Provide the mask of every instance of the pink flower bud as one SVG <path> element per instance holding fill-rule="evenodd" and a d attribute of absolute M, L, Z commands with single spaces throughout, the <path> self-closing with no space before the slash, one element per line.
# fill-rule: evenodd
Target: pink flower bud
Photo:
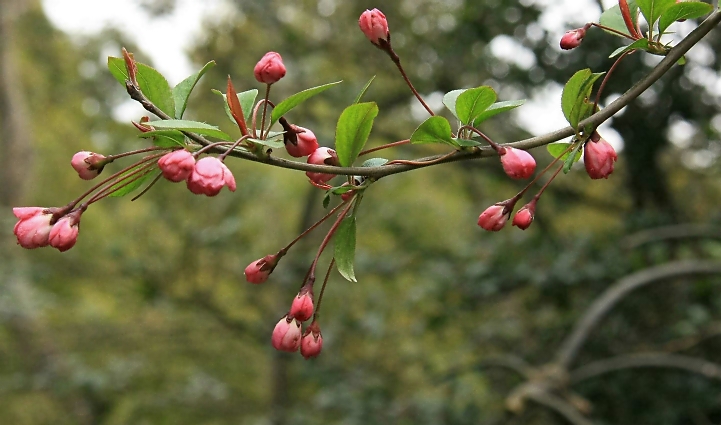
<path fill-rule="evenodd" d="M 535 160 L 531 154 L 526 151 L 509 147 L 505 147 L 502 149 L 506 152 L 500 154 L 501 156 L 501 163 L 506 174 L 510 177 L 516 179 L 525 179 L 530 177 L 535 170 L 536 164 Z"/>
<path fill-rule="evenodd" d="M 593 179 L 607 178 L 614 171 L 614 163 L 618 158 L 617 154 L 612 146 L 596 132 L 594 132 L 584 146 L 584 165 L 589 176 Z"/>
<path fill-rule="evenodd" d="M 306 359 L 317 357 L 321 353 L 323 342 L 322 335 L 316 322 L 314 321 L 305 332 L 301 340 L 300 351 L 302 356 Z"/>
<path fill-rule="evenodd" d="M 236 182 L 231 172 L 224 163 L 217 158 L 213 157 L 205 157 L 196 162 L 192 172 L 187 180 L 187 186 L 190 191 L 195 194 L 203 194 L 207 196 L 215 196 L 219 193 L 223 186 L 227 186 L 231 192 L 236 190 Z"/>
<path fill-rule="evenodd" d="M 281 257 L 277 255 L 268 255 L 249 264 L 246 268 L 244 273 L 247 281 L 254 284 L 260 284 L 266 281 L 276 266 Z"/>
<path fill-rule="evenodd" d="M 96 177 L 101 173 L 103 168 L 106 164 L 106 157 L 103 155 L 86 151 L 82 151 L 75 154 L 72 159 L 71 162 L 72 167 L 78 172 L 80 178 L 86 180 L 90 180 Z"/>
<path fill-rule="evenodd" d="M 309 164 L 322 165 L 338 165 L 338 161 L 336 153 L 334 150 L 326 147 L 319 147 L 309 156 L 307 161 Z M 305 172 L 309 179 L 318 184 L 323 184 L 332 179 L 336 175 L 323 173 Z"/>
<path fill-rule="evenodd" d="M 367 10 L 360 15 L 359 22 L 359 27 L 371 43 L 380 47 L 382 42 L 390 43 L 390 36 L 387 19 L 383 13 L 379 10 L 374 8 L 373 10 Z"/>
<path fill-rule="evenodd" d="M 271 341 L 274 348 L 280 351 L 293 352 L 297 351 L 299 348 L 301 340 L 301 324 L 296 320 L 286 315 L 277 323 L 273 331 Z"/>
<path fill-rule="evenodd" d="M 578 47 L 581 43 L 586 34 L 586 28 L 577 28 L 579 29 L 570 30 L 566 32 L 560 41 L 560 47 L 565 50 L 569 50 Z"/>
<path fill-rule="evenodd" d="M 31 249 L 47 246 L 49 237 L 52 227 L 51 222 L 53 215 L 48 208 L 37 207 L 19 207 L 13 209 L 13 213 L 20 220 L 15 224 L 13 232 L 17 238 L 17 243 L 24 248 Z"/>
<path fill-rule="evenodd" d="M 57 249 L 61 252 L 67 251 L 74 246 L 77 241 L 79 230 L 79 223 L 83 210 L 80 208 L 69 213 L 61 218 L 53 225 L 49 235 L 49 245 Z"/>
<path fill-rule="evenodd" d="M 256 65 L 254 69 L 254 74 L 257 81 L 267 84 L 272 84 L 278 81 L 286 75 L 286 69 L 284 65 L 280 54 L 276 52 L 267 52 Z"/>
<path fill-rule="evenodd" d="M 196 162 L 194 157 L 191 153 L 184 149 L 179 149 L 162 156 L 158 161 L 159 168 L 165 178 L 173 182 L 179 182 L 187 179 L 194 169 Z"/>
<path fill-rule="evenodd" d="M 525 205 L 520 209 L 516 213 L 513 219 L 512 225 L 517 227 L 523 230 L 527 229 L 532 223 L 534 218 L 537 199 L 535 197 L 532 201 Z"/>
<path fill-rule="evenodd" d="M 479 226 L 488 231 L 498 231 L 503 228 L 510 216 L 510 212 L 517 201 L 515 198 L 510 198 L 512 199 L 497 203 L 489 207 L 479 216 L 478 223 Z"/>
<path fill-rule="evenodd" d="M 310 155 L 319 147 L 317 139 L 313 132 L 305 128 L 297 126 L 292 126 L 296 132 L 296 145 L 291 142 L 286 142 L 285 145 L 287 152 L 294 157 L 302 157 Z"/>
<path fill-rule="evenodd" d="M 289 315 L 301 322 L 308 320 L 313 314 L 314 310 L 313 299 L 313 295 L 310 287 L 304 286 L 293 300 L 290 310 Z"/>

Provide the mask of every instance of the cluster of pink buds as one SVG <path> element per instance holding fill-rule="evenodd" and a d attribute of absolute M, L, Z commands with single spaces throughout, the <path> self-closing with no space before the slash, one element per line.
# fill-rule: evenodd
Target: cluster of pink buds
<path fill-rule="evenodd" d="M 13 231 L 20 246 L 27 249 L 33 249 L 48 246 L 54 247 L 62 252 L 67 251 L 75 245 L 79 231 L 80 218 L 86 207 L 82 206 L 79 208 L 71 210 L 67 207 L 61 208 L 21 207 L 13 209 L 13 213 L 18 219 Z"/>
<path fill-rule="evenodd" d="M 319 326 L 315 319 L 303 333 L 302 331 L 302 323 L 310 319 L 313 315 L 314 310 L 312 289 L 312 285 L 305 285 L 294 299 L 289 312 L 276 325 L 272 334 L 271 341 L 274 348 L 280 351 L 293 352 L 300 350 L 302 356 L 307 359 L 318 356 L 322 349 L 322 337 Z"/>
<path fill-rule="evenodd" d="M 173 182 L 179 182 L 185 180 L 188 188 L 193 194 L 203 194 L 210 197 L 215 196 L 220 192 L 223 187 L 227 186 L 230 191 L 236 191 L 236 183 L 233 174 L 221 160 L 215 157 L 206 157 L 201 159 L 196 162 L 195 157 L 189 152 L 184 149 L 179 149 L 164 155 L 158 161 L 158 165 L 164 177 Z"/>

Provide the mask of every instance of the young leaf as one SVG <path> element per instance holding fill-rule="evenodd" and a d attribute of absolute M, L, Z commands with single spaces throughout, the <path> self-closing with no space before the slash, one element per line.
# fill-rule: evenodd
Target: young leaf
<path fill-rule="evenodd" d="M 643 50 L 647 50 L 649 45 L 648 43 L 648 39 L 644 38 L 632 42 L 630 45 L 620 47 L 613 52 L 609 55 L 609 59 L 615 57 L 628 51 L 639 49 Z"/>
<path fill-rule="evenodd" d="M 210 61 L 203 66 L 200 71 L 190 76 L 181 82 L 172 89 L 172 92 L 176 109 L 174 118 L 181 119 L 187 106 L 189 96 L 197 83 L 203 75 L 215 65 L 215 61 Z"/>
<path fill-rule="evenodd" d="M 496 102 L 475 118 L 473 125 L 478 126 L 482 122 L 498 114 L 511 110 L 520 106 L 524 104 L 526 100 L 520 99 L 522 100 L 510 101 Z"/>
<path fill-rule="evenodd" d="M 362 163 L 360 167 L 378 167 L 383 165 L 390 161 L 384 158 L 370 158 Z"/>
<path fill-rule="evenodd" d="M 670 25 L 674 22 L 683 19 L 694 19 L 699 18 L 707 14 L 712 12 L 713 8 L 710 4 L 694 1 L 692 2 L 684 2 L 673 4 L 665 10 L 661 16 L 659 23 L 659 33 L 663 34 Z"/>
<path fill-rule="evenodd" d="M 572 127 L 576 128 L 579 122 L 596 112 L 593 109 L 593 103 L 589 102 L 588 99 L 591 95 L 594 83 L 599 78 L 606 73 L 593 73 L 588 77 L 579 90 L 579 95 L 573 108 L 570 114 L 570 123 Z"/>
<path fill-rule="evenodd" d="M 603 12 L 600 18 L 600 24 L 604 26 L 615 30 L 627 35 L 631 35 L 625 23 L 618 5 L 616 5 Z M 638 19 L 638 6 L 634 0 L 629 0 L 628 4 L 631 14 L 631 20 L 636 23 Z M 609 33 L 621 37 L 620 35 L 613 32 L 607 31 Z"/>
<path fill-rule="evenodd" d="M 246 91 L 237 94 L 237 97 L 240 103 L 243 114 L 245 118 L 251 116 L 254 103 L 258 93 L 258 89 L 254 89 Z M 224 109 L 228 118 L 232 123 L 237 124 L 233 117 L 227 102 L 227 98 L 225 94 L 220 91 L 216 89 L 211 89 L 211 92 L 220 96 L 223 98 Z"/>
<path fill-rule="evenodd" d="M 641 10 L 641 12 L 649 25 L 649 27 L 653 27 L 656 22 L 665 11 L 665 10 L 676 3 L 676 0 L 635 0 Z"/>
<path fill-rule="evenodd" d="M 475 140 L 467 139 L 454 138 L 453 140 L 458 146 L 463 147 L 476 147 L 484 145 L 482 144 L 484 143 Z"/>
<path fill-rule="evenodd" d="M 202 122 L 183 120 L 157 120 L 146 123 L 158 129 L 174 129 L 192 132 L 217 138 L 226 141 L 232 141 L 233 139 L 228 135 L 220 130 L 216 127 Z"/>
<path fill-rule="evenodd" d="M 462 93 L 466 91 L 466 89 L 457 89 L 459 90 L 454 90 L 445 94 L 443 100 L 444 105 L 449 109 L 454 116 L 460 120 L 457 113 L 456 108 L 456 103 L 458 98 Z"/>
<path fill-rule="evenodd" d="M 335 149 L 341 166 L 347 167 L 352 165 L 358 155 L 362 150 L 367 140 L 372 128 L 373 122 L 379 111 L 375 102 L 365 102 L 367 103 L 352 104 L 344 110 L 339 118 L 336 129 L 336 136 Z"/>
<path fill-rule="evenodd" d="M 359 103 L 361 99 L 368 89 L 376 77 L 375 74 L 366 84 L 357 96 L 354 102 L 352 103 Z"/>
<path fill-rule="evenodd" d="M 141 92 L 155 105 L 171 117 L 175 116 L 175 104 L 172 91 L 168 82 L 157 70 L 147 65 L 140 63 L 136 63 L 138 70 L 137 79 Z M 125 66 L 125 62 L 122 58 L 108 57 L 108 67 L 112 75 L 125 87 L 125 81 L 129 79 Z"/>
<path fill-rule="evenodd" d="M 434 143 L 445 143 L 457 147 L 458 145 L 454 141 L 452 137 L 452 132 L 450 124 L 444 117 L 438 116 L 434 116 L 427 119 L 415 130 L 410 139 L 411 143 L 415 144 Z"/>
<path fill-rule="evenodd" d="M 153 138 L 153 144 L 158 147 L 168 148 L 181 147 L 185 147 L 185 137 L 179 130 L 156 130 L 142 133 L 137 136 L 143 138 Z"/>
<path fill-rule="evenodd" d="M 276 105 L 271 115 L 271 125 L 278 121 L 278 120 L 289 111 L 303 102 L 335 85 L 339 84 L 343 81 L 339 81 L 327 84 L 307 89 L 290 96 Z"/>
<path fill-rule="evenodd" d="M 495 102 L 497 98 L 495 91 L 490 86 L 482 86 L 477 88 L 469 89 L 460 94 L 456 100 L 455 109 L 459 119 L 464 125 L 472 124 L 476 118 Z"/>
<path fill-rule="evenodd" d="M 131 193 L 140 187 L 147 181 L 157 176 L 161 171 L 149 169 L 129 177 L 126 181 L 121 181 L 112 186 L 112 188 L 119 188 L 118 190 L 110 194 L 109 197 L 121 197 Z M 127 175 L 137 169 L 133 168 L 122 175 Z M 124 183 L 129 180 L 129 183 Z"/>
<path fill-rule="evenodd" d="M 577 145 L 566 158 L 564 162 L 563 171 L 566 175 L 571 169 L 574 163 L 580 159 L 582 153 L 582 149 L 583 143 L 578 143 Z"/>
<path fill-rule="evenodd" d="M 356 240 L 356 223 L 355 216 L 345 217 L 336 230 L 334 237 L 334 256 L 337 268 L 341 275 L 346 279 L 352 282 L 357 282 L 354 272 L 354 263 Z"/>
<path fill-rule="evenodd" d="M 580 95 L 580 91 L 586 80 L 590 77 L 592 73 L 590 69 L 586 68 L 575 73 L 566 84 L 563 90 L 562 97 L 562 110 L 564 115 L 570 124 L 571 121 L 571 113 Z"/>
<path fill-rule="evenodd" d="M 546 146 L 547 150 L 554 158 L 558 158 L 559 160 L 564 161 L 570 156 L 571 152 L 566 150 L 571 146 L 571 143 L 559 142 L 557 143 L 552 143 Z M 571 150 L 576 151 L 576 155 L 573 162 L 577 162 L 581 157 L 581 153 L 577 149 Z"/>

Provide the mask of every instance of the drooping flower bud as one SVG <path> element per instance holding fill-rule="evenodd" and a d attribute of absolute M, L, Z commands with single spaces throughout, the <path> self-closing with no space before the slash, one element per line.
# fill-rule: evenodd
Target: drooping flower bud
<path fill-rule="evenodd" d="M 296 135 L 295 139 L 296 143 L 294 144 L 291 142 L 284 140 L 286 149 L 289 154 L 294 157 L 302 157 L 310 155 L 319 147 L 317 139 L 313 132 L 311 130 L 291 124 Z"/>
<path fill-rule="evenodd" d="M 276 52 L 267 52 L 254 67 L 254 73 L 256 80 L 262 83 L 269 84 L 275 83 L 285 76 L 286 72 L 286 69 L 284 65 L 280 54 Z"/>
<path fill-rule="evenodd" d="M 299 348 L 301 340 L 301 323 L 297 321 L 297 320 L 286 315 L 277 323 L 273 331 L 271 341 L 274 348 L 280 351 L 293 352 L 297 351 Z"/>
<path fill-rule="evenodd" d="M 567 31 L 562 37 L 560 41 L 560 47 L 565 50 L 569 50 L 578 47 L 581 43 L 586 34 L 586 28 L 578 28 L 576 29 Z"/>
<path fill-rule="evenodd" d="M 488 231 L 498 231 L 503 228 L 511 213 L 505 211 L 505 206 L 496 204 L 489 207 L 479 216 L 478 223 L 479 226 Z"/>
<path fill-rule="evenodd" d="M 307 161 L 309 164 L 322 165 L 339 165 L 338 159 L 335 150 L 325 147 L 319 147 L 309 156 Z M 331 174 L 310 172 L 305 172 L 309 179 L 318 184 L 323 184 L 332 179 L 335 175 Z"/>
<path fill-rule="evenodd" d="M 71 165 L 78 173 L 80 178 L 86 180 L 90 180 L 98 176 L 102 172 L 103 168 L 107 163 L 107 158 L 103 155 L 92 152 L 82 151 L 76 153 L 71 160 Z"/>
<path fill-rule="evenodd" d="M 500 157 L 503 168 L 506 174 L 510 177 L 516 179 L 525 179 L 530 177 L 535 170 L 536 164 L 535 160 L 531 154 L 524 150 L 507 147 L 503 147 L 502 152 Z"/>
<path fill-rule="evenodd" d="M 303 286 L 293 301 L 290 309 L 289 316 L 293 317 L 301 322 L 308 320 L 313 314 L 314 310 L 312 289 L 308 286 Z"/>
<path fill-rule="evenodd" d="M 300 351 L 302 356 L 306 359 L 317 357 L 320 353 L 322 349 L 323 341 L 322 335 L 319 327 L 314 320 L 305 332 L 301 340 Z"/>
<path fill-rule="evenodd" d="M 607 178 L 614 171 L 614 163 L 618 158 L 617 154 L 612 146 L 596 132 L 594 132 L 584 146 L 584 165 L 589 176 L 593 179 Z"/>
<path fill-rule="evenodd" d="M 40 207 L 18 207 L 13 209 L 13 213 L 20 220 L 15 224 L 13 232 L 17 238 L 17 243 L 24 248 L 31 249 L 47 246 L 49 235 L 53 226 L 50 223 L 53 216 L 49 209 Z"/>
<path fill-rule="evenodd" d="M 61 252 L 67 251 L 76 244 L 79 231 L 79 226 L 80 218 L 84 210 L 82 209 L 76 209 L 61 218 L 53 225 L 48 237 L 49 245 L 57 249 Z"/>
<path fill-rule="evenodd" d="M 246 267 L 244 272 L 246 279 L 249 283 L 258 284 L 265 282 L 273 271 L 281 257 L 277 255 L 268 255 L 251 263 Z"/>
<path fill-rule="evenodd" d="M 517 211 L 513 219 L 512 225 L 517 227 L 523 230 L 527 229 L 532 223 L 534 218 L 537 200 L 534 196 L 534 199 Z"/>
<path fill-rule="evenodd" d="M 217 158 L 213 157 L 205 157 L 196 162 L 192 172 L 188 177 L 187 182 L 187 186 L 190 191 L 195 194 L 203 194 L 210 197 L 215 196 L 219 193 L 223 186 L 227 186 L 230 191 L 235 191 L 236 187 L 236 182 L 231 172 L 224 163 Z"/>
<path fill-rule="evenodd" d="M 359 26 L 361 30 L 371 43 L 380 47 L 383 42 L 388 43 L 390 42 L 390 36 L 387 19 L 383 13 L 375 8 L 372 10 L 367 10 L 362 13 L 359 19 Z"/>
<path fill-rule="evenodd" d="M 158 160 L 158 164 L 163 176 L 167 179 L 173 182 L 179 182 L 187 179 L 194 169 L 196 162 L 194 157 L 191 153 L 184 149 L 179 149 L 164 155 Z"/>

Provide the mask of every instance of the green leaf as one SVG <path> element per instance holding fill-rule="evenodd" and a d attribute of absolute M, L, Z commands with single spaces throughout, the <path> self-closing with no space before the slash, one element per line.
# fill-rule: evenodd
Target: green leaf
<path fill-rule="evenodd" d="M 153 144 L 158 147 L 168 148 L 181 147 L 185 147 L 185 136 L 179 130 L 156 130 L 139 134 L 138 137 L 143 138 L 153 138 Z"/>
<path fill-rule="evenodd" d="M 289 111 L 303 102 L 335 85 L 339 84 L 343 81 L 339 81 L 327 84 L 307 89 L 290 96 L 276 105 L 271 115 L 271 125 L 278 121 L 278 120 Z"/>
<path fill-rule="evenodd" d="M 129 78 L 126 67 L 125 62 L 123 58 L 114 57 L 108 56 L 108 68 L 114 78 L 125 88 L 125 83 Z"/>
<path fill-rule="evenodd" d="M 175 104 L 172 91 L 168 82 L 158 71 L 151 67 L 141 63 L 137 63 L 138 72 L 137 78 L 140 89 L 145 96 L 160 109 L 171 117 L 175 116 Z M 112 75 L 125 87 L 125 81 L 129 79 L 123 58 L 108 57 L 108 67 Z"/>
<path fill-rule="evenodd" d="M 476 118 L 473 123 L 474 126 L 478 126 L 482 122 L 496 115 L 516 108 L 524 104 L 526 100 L 522 99 L 522 100 L 509 101 L 497 102 L 492 105 L 479 115 Z"/>
<path fill-rule="evenodd" d="M 579 122 L 588 117 L 594 113 L 594 104 L 589 101 L 595 81 L 606 73 L 594 73 L 590 76 L 589 76 L 579 90 L 579 95 L 573 108 L 570 115 L 571 115 L 570 123 L 572 127 L 576 128 Z"/>
<path fill-rule="evenodd" d="M 183 120 L 157 120 L 146 123 L 158 129 L 174 129 L 192 132 L 203 135 L 214 137 L 226 141 L 232 141 L 233 139 L 228 135 L 220 130 L 216 127 L 202 122 Z"/>
<path fill-rule="evenodd" d="M 410 139 L 411 143 L 415 144 L 434 143 L 445 143 L 457 147 L 458 145 L 454 141 L 452 137 L 452 132 L 450 124 L 444 117 L 438 116 L 434 116 L 427 119 L 415 130 Z"/>
<path fill-rule="evenodd" d="M 285 147 L 284 142 L 281 140 L 274 140 L 268 139 L 264 140 L 258 139 L 246 139 L 256 144 L 258 144 L 270 147 L 274 149 L 280 149 Z"/>
<path fill-rule="evenodd" d="M 246 120 L 252 115 L 252 111 L 256 97 L 257 97 L 258 91 L 256 88 L 236 94 L 240 103 L 243 114 Z M 236 124 L 236 122 L 232 115 L 230 109 L 226 100 L 227 99 L 226 94 L 216 89 L 211 89 L 211 92 L 220 96 L 223 98 L 223 102 L 224 108 L 226 115 L 230 121 L 234 124 Z"/>
<path fill-rule="evenodd" d="M 374 120 L 379 111 L 375 102 L 367 102 L 348 106 L 342 113 L 338 120 L 336 131 L 335 149 L 341 166 L 347 167 L 352 165 L 358 155 L 362 150 L 367 140 L 373 125 Z"/>
<path fill-rule="evenodd" d="M 366 84 L 358 95 L 353 103 L 359 103 L 361 99 L 368 89 L 376 77 L 375 74 Z"/>
<path fill-rule="evenodd" d="M 483 144 L 484 143 L 475 140 L 454 138 L 456 139 L 453 139 L 455 143 L 456 144 L 461 147 L 473 147 L 482 146 Z"/>
<path fill-rule="evenodd" d="M 567 156 L 564 162 L 563 170 L 564 174 L 568 174 L 572 168 L 573 164 L 579 160 L 581 156 L 583 143 L 578 143 L 576 147 Z"/>
<path fill-rule="evenodd" d="M 676 3 L 676 0 L 635 0 L 641 10 L 641 12 L 649 25 L 649 27 L 652 27 L 664 12 L 670 7 Z"/>
<path fill-rule="evenodd" d="M 688 1 L 686 2 L 676 3 L 666 9 L 661 16 L 659 23 L 659 31 L 662 35 L 672 23 L 682 19 L 694 19 L 699 18 L 707 14 L 712 12 L 713 8 L 710 4 L 696 1 Z"/>
<path fill-rule="evenodd" d="M 603 12 L 600 18 L 600 24 L 620 32 L 624 34 L 631 35 L 628 30 L 622 16 L 619 6 L 616 5 Z M 634 0 L 629 0 L 628 3 L 631 14 L 632 21 L 635 22 L 638 20 L 638 6 Z M 606 32 L 621 37 L 620 35 L 609 31 Z"/>
<path fill-rule="evenodd" d="M 151 169 L 140 172 L 141 176 L 135 175 L 128 177 L 127 181 L 133 180 L 126 185 L 124 181 L 120 181 L 112 186 L 111 190 L 115 188 L 119 188 L 118 190 L 110 194 L 109 197 L 122 197 L 131 193 L 136 190 L 146 182 L 151 179 L 157 176 L 161 171 Z M 138 168 L 133 168 L 119 177 L 127 176 Z"/>
<path fill-rule="evenodd" d="M 552 143 L 546 146 L 547 150 L 554 158 L 558 158 L 559 160 L 564 161 L 570 156 L 572 151 L 576 151 L 576 156 L 573 162 L 577 162 L 581 157 L 581 153 L 576 148 L 566 153 L 566 151 L 571 145 L 571 143 L 559 142 L 557 143 Z"/>
<path fill-rule="evenodd" d="M 630 45 L 620 47 L 613 52 L 609 55 L 609 59 L 615 57 L 628 51 L 639 49 L 643 50 L 647 50 L 649 45 L 648 44 L 648 39 L 644 38 L 632 42 Z"/>
<path fill-rule="evenodd" d="M 460 89 L 454 90 L 449 92 L 444 95 L 443 102 L 445 106 L 449 109 L 454 116 L 460 120 L 457 113 L 456 108 L 456 103 L 458 98 L 462 93 L 466 91 L 466 89 Z"/>
<path fill-rule="evenodd" d="M 580 94 L 581 89 L 585 82 L 592 74 L 590 69 L 586 68 L 578 71 L 571 77 L 564 87 L 562 95 L 562 110 L 564 115 L 569 122 L 571 122 L 571 113 L 581 93 Z"/>
<path fill-rule="evenodd" d="M 354 263 L 356 240 L 356 223 L 355 216 L 350 216 L 343 219 L 336 231 L 334 237 L 334 256 L 337 268 L 341 275 L 346 279 L 352 282 L 357 282 L 354 272 Z"/>
<path fill-rule="evenodd" d="M 190 76 L 175 86 L 172 90 L 173 97 L 176 109 L 174 118 L 181 119 L 187 106 L 189 96 L 197 83 L 203 75 L 215 65 L 215 61 L 210 61 L 203 66 L 200 71 Z"/>
<path fill-rule="evenodd" d="M 384 158 L 370 158 L 362 163 L 360 167 L 377 167 L 382 166 L 389 162 L 390 161 Z"/>
<path fill-rule="evenodd" d="M 491 106 L 496 101 L 497 97 L 495 92 L 490 86 L 482 86 L 477 88 L 469 89 L 460 94 L 456 101 L 455 107 L 459 120 L 465 125 L 472 124 L 477 117 Z"/>

